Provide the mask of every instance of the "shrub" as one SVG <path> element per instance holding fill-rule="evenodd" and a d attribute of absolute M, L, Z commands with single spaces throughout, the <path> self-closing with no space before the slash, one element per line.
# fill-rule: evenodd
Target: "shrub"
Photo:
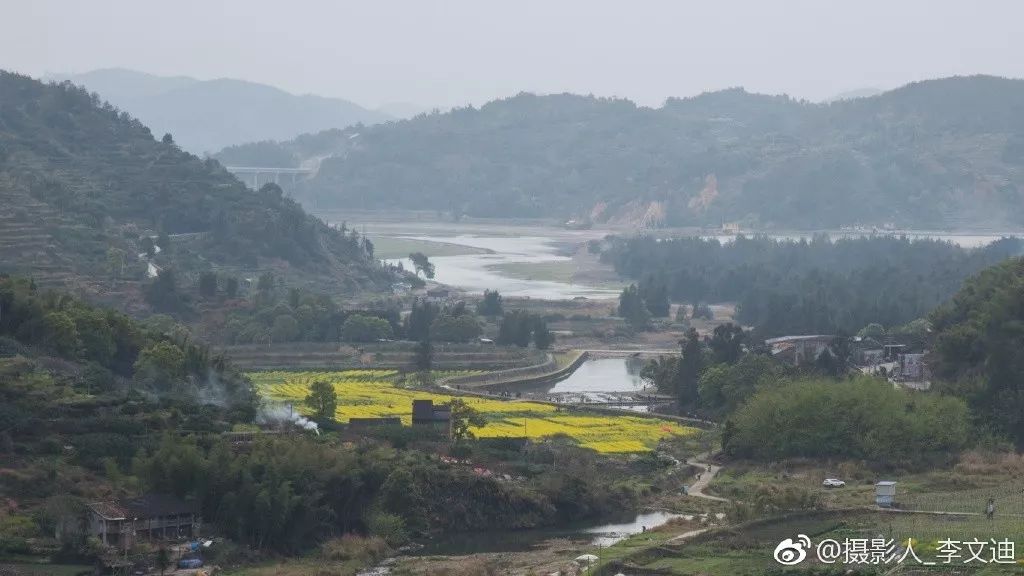
<path fill-rule="evenodd" d="M 481 327 L 474 317 L 470 314 L 453 315 L 445 314 L 440 314 L 432 323 L 430 327 L 431 336 L 438 341 L 449 342 L 466 342 L 477 338 L 481 332 Z"/>
<path fill-rule="evenodd" d="M 383 538 L 376 536 L 365 537 L 350 533 L 327 541 L 321 545 L 321 555 L 325 560 L 338 561 L 356 560 L 363 564 L 372 564 L 385 557 L 390 549 Z"/>
<path fill-rule="evenodd" d="M 398 515 L 384 512 L 372 512 L 366 521 L 367 527 L 372 535 L 382 538 L 388 545 L 398 546 L 404 544 L 408 539 L 404 518 Z"/>
<path fill-rule="evenodd" d="M 387 321 L 377 317 L 358 314 L 353 314 L 347 318 L 341 328 L 341 336 L 342 340 L 353 342 L 372 342 L 381 339 L 388 339 L 392 338 L 393 334 L 391 326 Z"/>

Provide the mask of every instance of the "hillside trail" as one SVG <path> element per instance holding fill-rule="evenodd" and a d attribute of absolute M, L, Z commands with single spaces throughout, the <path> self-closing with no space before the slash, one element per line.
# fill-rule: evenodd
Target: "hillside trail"
<path fill-rule="evenodd" d="M 702 471 L 698 473 L 698 477 L 693 484 L 687 488 L 687 495 L 717 502 L 732 502 L 728 499 L 703 493 L 704 490 L 723 467 L 707 462 L 711 453 L 703 453 L 697 455 L 692 459 L 688 461 L 688 464 L 702 468 Z M 666 544 L 672 544 L 679 543 L 708 531 L 711 528 L 703 528 L 682 533 L 666 541 Z"/>
<path fill-rule="evenodd" d="M 719 502 L 730 502 L 729 499 L 703 493 L 703 491 L 723 467 L 708 462 L 711 453 L 706 452 L 695 456 L 687 464 L 704 469 L 698 473 L 698 477 L 693 484 L 688 487 L 687 491 L 687 495 Z"/>

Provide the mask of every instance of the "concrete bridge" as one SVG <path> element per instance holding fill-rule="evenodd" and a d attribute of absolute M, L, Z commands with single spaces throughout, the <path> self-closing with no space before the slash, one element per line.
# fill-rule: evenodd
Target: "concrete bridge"
<path fill-rule="evenodd" d="M 226 166 L 225 168 L 253 190 L 258 190 L 261 185 L 269 183 L 281 184 L 283 180 L 293 184 L 314 174 L 315 170 L 311 168 L 290 168 L 243 166 Z"/>

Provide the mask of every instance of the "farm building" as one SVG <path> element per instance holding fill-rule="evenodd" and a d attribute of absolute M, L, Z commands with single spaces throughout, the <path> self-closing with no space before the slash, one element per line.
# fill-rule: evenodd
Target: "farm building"
<path fill-rule="evenodd" d="M 88 529 L 90 534 L 109 546 L 131 546 L 137 539 L 152 540 L 175 539 L 194 536 L 199 523 L 199 516 L 194 505 L 173 496 L 160 494 L 147 494 L 136 498 L 92 503 L 87 506 L 89 513 Z"/>
<path fill-rule="evenodd" d="M 862 366 L 872 366 L 880 364 L 884 361 L 885 352 L 882 344 L 875 339 L 870 337 L 861 337 L 857 336 L 850 340 L 851 357 L 855 364 Z"/>
<path fill-rule="evenodd" d="M 896 481 L 880 481 L 875 484 L 876 490 L 876 504 L 879 506 L 888 508 L 893 507 L 896 491 Z"/>
<path fill-rule="evenodd" d="M 451 413 L 451 409 L 447 406 L 435 406 L 432 400 L 426 399 L 414 399 L 412 407 L 412 425 L 432 425 L 440 427 L 448 427 L 450 423 Z"/>
<path fill-rule="evenodd" d="M 426 291 L 427 300 L 435 302 L 441 302 L 446 300 L 449 298 L 450 294 L 449 290 L 445 288 L 431 288 Z"/>

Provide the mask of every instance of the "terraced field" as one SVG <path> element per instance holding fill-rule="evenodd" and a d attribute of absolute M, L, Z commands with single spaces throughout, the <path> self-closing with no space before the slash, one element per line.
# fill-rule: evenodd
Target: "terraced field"
<path fill-rule="evenodd" d="M 620 453 L 641 452 L 653 449 L 661 439 L 670 436 L 694 434 L 696 430 L 671 421 L 643 417 L 563 412 L 553 405 L 526 401 L 509 401 L 472 397 L 461 397 L 472 407 L 481 413 L 488 422 L 473 431 L 478 438 L 511 437 L 539 439 L 560 435 L 568 436 L 583 446 L 602 453 Z M 421 391 L 401 386 L 397 370 L 346 370 L 330 372 L 290 372 L 278 371 L 256 372 L 248 374 L 264 397 L 272 401 L 291 402 L 299 406 L 313 382 L 320 380 L 332 382 L 338 395 L 337 421 L 346 422 L 353 417 L 374 417 L 399 416 L 406 425 L 411 424 L 412 399 L 430 399 L 437 403 L 449 402 L 455 396 Z M 436 377 L 452 376 L 456 372 L 441 372 Z M 471 373 L 463 370 L 459 375 Z"/>

